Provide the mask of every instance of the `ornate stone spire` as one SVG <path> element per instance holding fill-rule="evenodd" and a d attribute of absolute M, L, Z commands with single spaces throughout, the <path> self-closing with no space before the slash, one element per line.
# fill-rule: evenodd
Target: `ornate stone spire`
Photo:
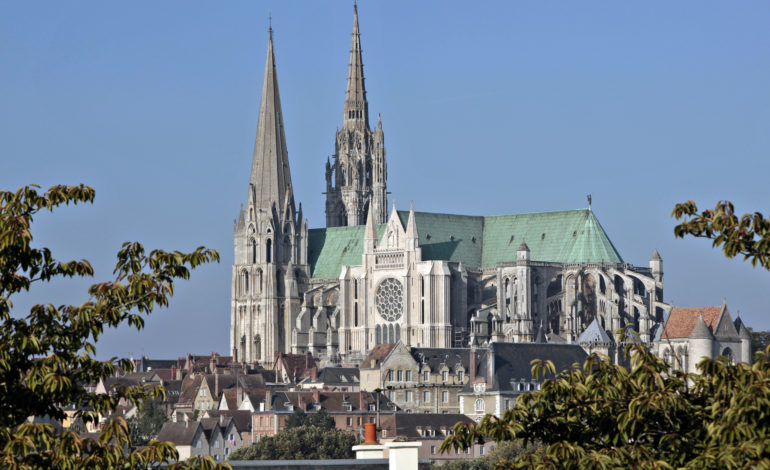
<path fill-rule="evenodd" d="M 366 94 L 364 80 L 361 45 L 358 21 L 357 5 L 354 4 L 354 20 L 352 36 L 345 103 L 344 108 L 344 127 L 357 127 L 362 126 L 369 129 L 368 112 L 368 104 L 366 100 Z"/>
<path fill-rule="evenodd" d="M 250 182 L 254 190 L 254 203 L 257 208 L 269 210 L 275 204 L 277 211 L 281 210 L 288 190 L 291 186 L 291 180 L 278 85 L 273 46 L 273 31 L 270 27 L 267 55 L 254 150 Z M 291 206 L 294 202 L 292 197 Z"/>

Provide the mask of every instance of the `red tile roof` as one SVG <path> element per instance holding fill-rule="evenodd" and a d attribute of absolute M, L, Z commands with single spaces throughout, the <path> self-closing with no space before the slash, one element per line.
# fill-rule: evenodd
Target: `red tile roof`
<path fill-rule="evenodd" d="M 713 333 L 722 310 L 722 306 L 712 306 L 710 307 L 689 307 L 685 308 L 679 307 L 674 307 L 671 311 L 666 322 L 662 338 L 688 338 L 701 315 L 704 321 Z"/>
<path fill-rule="evenodd" d="M 395 346 L 395 344 L 379 344 L 374 347 L 361 364 L 361 368 L 379 368 L 382 362 L 390 353 Z"/>

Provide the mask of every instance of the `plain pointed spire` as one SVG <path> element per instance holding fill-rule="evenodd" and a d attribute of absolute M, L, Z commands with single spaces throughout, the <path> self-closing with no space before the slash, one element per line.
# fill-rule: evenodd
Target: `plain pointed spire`
<path fill-rule="evenodd" d="M 406 232 L 406 239 L 418 239 L 418 234 L 416 225 L 414 207 L 412 202 L 410 206 L 410 210 L 407 223 Z"/>
<path fill-rule="evenodd" d="M 274 53 L 273 38 L 273 31 L 270 27 L 264 75 L 250 181 L 254 188 L 254 202 L 257 208 L 269 210 L 274 205 L 279 211 L 291 186 L 291 179 L 278 84 Z M 293 197 L 290 203 L 293 207 Z"/>
<path fill-rule="evenodd" d="M 365 240 L 376 240 L 377 238 L 375 226 L 373 218 L 372 210 L 367 210 L 367 216 L 365 232 Z"/>
<path fill-rule="evenodd" d="M 347 83 L 346 96 L 344 110 L 344 122 L 347 126 L 351 125 L 355 127 L 359 124 L 363 124 L 367 129 L 369 125 L 368 116 L 368 104 L 366 100 L 361 45 L 358 20 L 357 5 L 354 3 L 354 18 Z"/>

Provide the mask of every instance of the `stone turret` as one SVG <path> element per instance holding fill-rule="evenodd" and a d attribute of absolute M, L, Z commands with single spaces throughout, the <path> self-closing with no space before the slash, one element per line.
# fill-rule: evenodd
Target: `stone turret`
<path fill-rule="evenodd" d="M 663 278 L 663 261 L 657 249 L 655 249 L 649 263 L 652 274 L 654 279 L 658 282 L 662 282 Z"/>
<path fill-rule="evenodd" d="M 714 337 L 711 331 L 705 322 L 702 315 L 699 315 L 698 319 L 689 336 L 690 350 L 689 354 L 691 359 L 695 361 L 696 364 L 704 357 L 712 358 L 713 350 Z"/>

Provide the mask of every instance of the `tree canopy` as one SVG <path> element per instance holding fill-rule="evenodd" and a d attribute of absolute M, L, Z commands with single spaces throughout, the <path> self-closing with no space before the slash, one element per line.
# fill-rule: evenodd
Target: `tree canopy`
<path fill-rule="evenodd" d="M 262 438 L 258 443 L 237 450 L 231 454 L 229 460 L 283 460 L 306 459 L 343 459 L 354 458 L 352 447 L 357 441 L 352 434 L 334 428 L 330 429 L 309 425 L 302 425 L 295 427 L 287 428 L 272 436 Z"/>
<path fill-rule="evenodd" d="M 674 231 L 675 237 L 682 238 L 686 235 L 710 239 L 714 247 L 722 246 L 725 256 L 729 258 L 741 255 L 754 266 L 758 265 L 770 270 L 770 219 L 765 219 L 761 213 L 745 214 L 739 218 L 735 213 L 734 206 L 730 201 L 721 201 L 717 203 L 714 209 L 708 209 L 698 213 L 697 205 L 691 201 L 675 205 L 671 215 L 682 222 L 675 227 Z"/>
<path fill-rule="evenodd" d="M 499 468 L 715 468 L 770 468 L 770 348 L 758 354 L 753 365 L 744 363 L 730 364 L 723 356 L 716 360 L 704 359 L 698 365 L 699 374 L 688 374 L 675 369 L 641 345 L 631 345 L 632 364 L 630 369 L 612 363 L 605 357 L 591 355 L 584 363 L 562 372 L 556 379 L 544 381 L 541 390 L 521 395 L 514 408 L 505 412 L 500 419 L 487 414 L 477 425 L 458 423 L 440 447 L 441 451 L 472 446 L 476 442 L 488 439 L 500 442 L 522 439 L 525 443 L 541 442 L 545 447 L 499 464 Z M 553 363 L 533 361 L 533 373 L 555 372 Z"/>
<path fill-rule="evenodd" d="M 308 414 L 302 409 L 296 409 L 286 422 L 286 429 L 290 428 L 304 426 L 315 426 L 325 430 L 333 429 L 336 427 L 334 419 L 330 416 L 326 410 L 323 408 L 314 413 Z"/>
<path fill-rule="evenodd" d="M 200 247 L 191 252 L 153 250 L 148 253 L 138 242 L 125 242 L 118 252 L 112 279 L 91 285 L 86 301 L 79 305 L 35 304 L 27 315 L 13 311 L 12 297 L 31 288 L 36 283 L 47 282 L 64 277 L 93 277 L 93 268 L 87 260 L 59 261 L 48 248 L 34 247 L 31 226 L 34 216 L 42 211 L 52 211 L 62 205 L 94 202 L 95 192 L 91 187 L 58 185 L 42 193 L 37 186 L 27 186 L 15 191 L 0 191 L 0 354 L 0 467 L 17 469 L 80 468 L 138 468 L 178 459 L 174 444 L 152 441 L 142 449 L 133 449 L 132 436 L 125 418 L 116 417 L 105 422 L 98 439 L 85 438 L 72 431 L 57 431 L 49 424 L 27 421 L 31 417 L 48 417 L 58 420 L 65 419 L 64 406 L 73 405 L 81 410 L 75 418 L 89 423 L 111 414 L 122 399 L 137 405 L 146 399 L 166 397 L 163 388 L 121 387 L 109 395 L 98 395 L 85 387 L 113 374 L 118 366 L 124 371 L 133 371 L 133 362 L 127 359 L 100 361 L 95 359 L 96 345 L 104 330 L 126 324 L 142 330 L 146 316 L 159 307 L 165 307 L 174 293 L 174 281 L 188 278 L 192 269 L 220 259 L 216 251 Z M 170 468 L 212 468 L 219 467 L 208 457 L 174 464 Z"/>

